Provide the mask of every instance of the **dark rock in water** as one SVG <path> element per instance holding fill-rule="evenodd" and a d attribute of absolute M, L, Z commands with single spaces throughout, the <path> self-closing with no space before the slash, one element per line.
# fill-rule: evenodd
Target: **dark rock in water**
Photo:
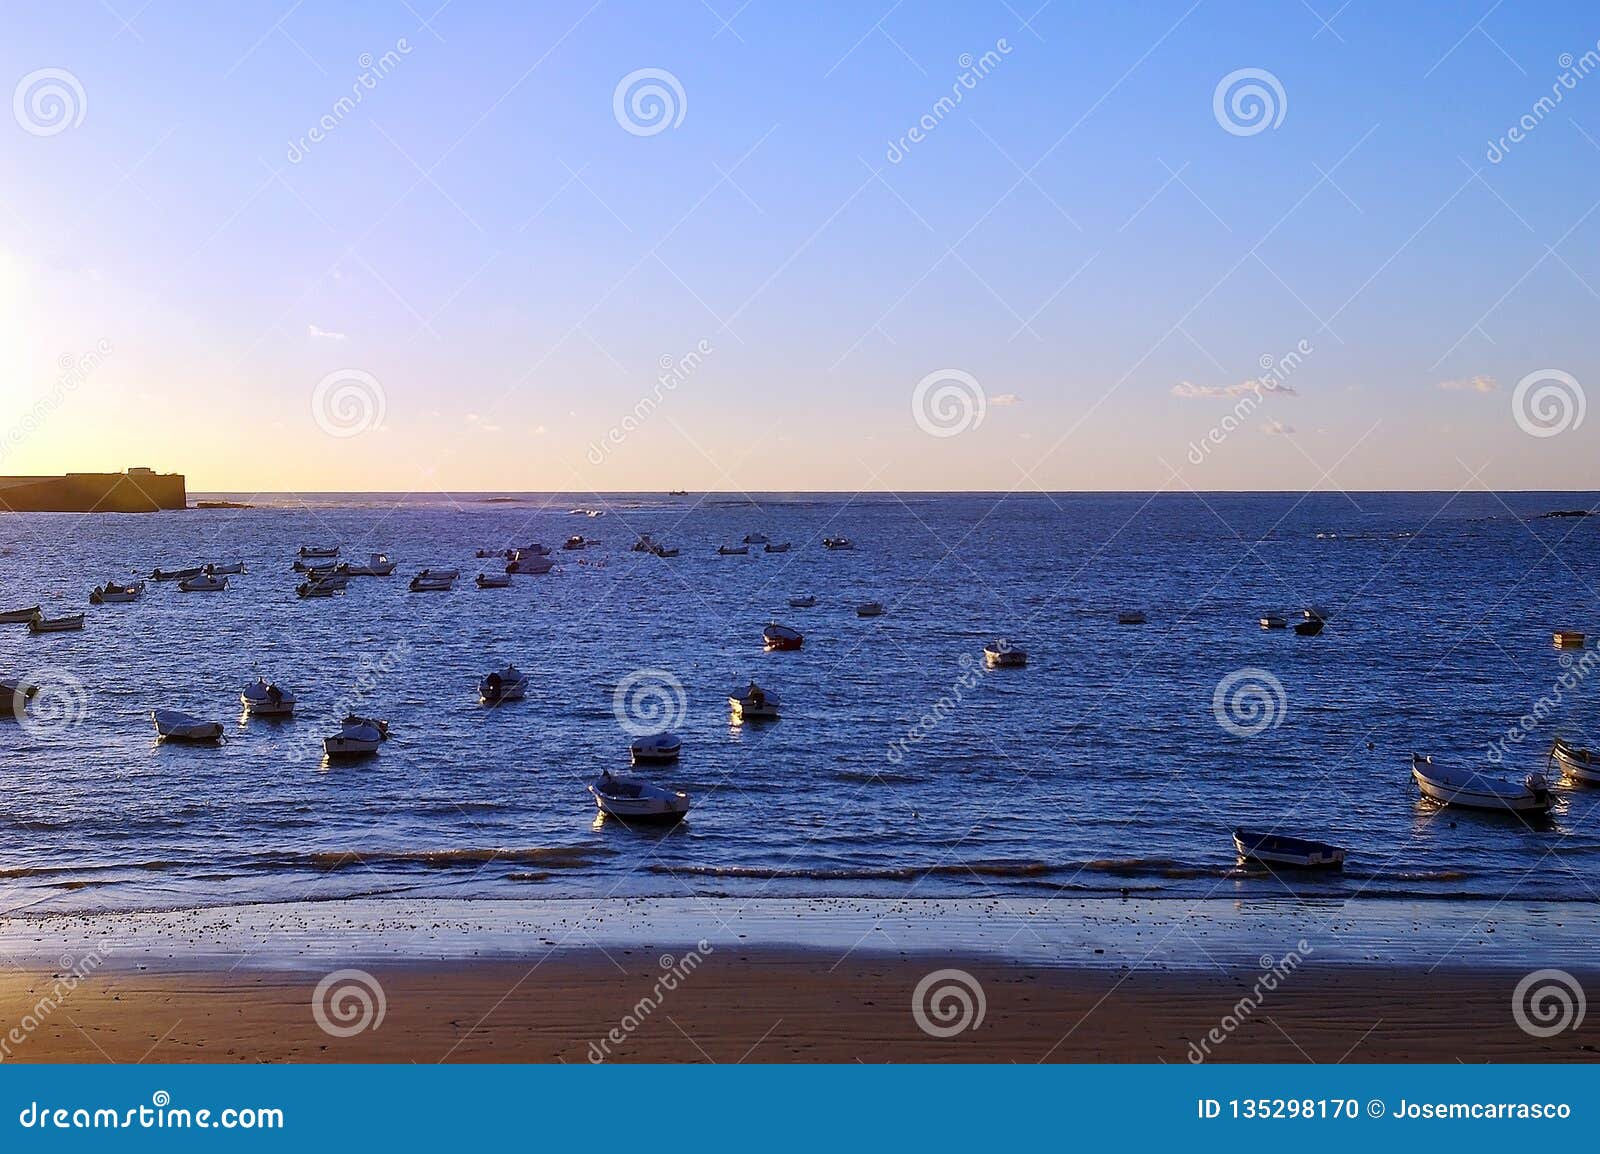
<path fill-rule="evenodd" d="M 193 508 L 204 510 L 242 509 L 251 509 L 255 507 L 249 503 L 224 500 L 197 500 Z"/>
<path fill-rule="evenodd" d="M 1579 518 L 1588 517 L 1594 515 L 1592 510 L 1562 510 L 1552 511 L 1541 514 L 1541 518 L 1547 519 L 1552 518 Z"/>

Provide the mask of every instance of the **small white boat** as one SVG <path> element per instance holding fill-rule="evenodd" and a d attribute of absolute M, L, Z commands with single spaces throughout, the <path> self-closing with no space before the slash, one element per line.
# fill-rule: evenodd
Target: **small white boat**
<path fill-rule="evenodd" d="M 826 549 L 833 550 L 850 550 L 855 548 L 854 544 L 849 538 L 841 537 L 824 537 L 823 542 Z"/>
<path fill-rule="evenodd" d="M 387 724 L 381 721 L 349 715 L 343 720 L 339 734 L 324 738 L 324 750 L 327 757 L 334 758 L 366 756 L 377 753 L 382 743 L 388 736 Z"/>
<path fill-rule="evenodd" d="M 293 713 L 296 701 L 293 693 L 274 683 L 269 683 L 261 678 L 255 683 L 247 684 L 242 690 L 240 696 L 241 704 L 249 714 L 259 716 L 287 716 Z"/>
<path fill-rule="evenodd" d="M 781 624 L 773 623 L 766 626 L 763 631 L 763 644 L 766 651 L 792 651 L 802 649 L 803 637 L 797 630 Z"/>
<path fill-rule="evenodd" d="M 745 690 L 727 697 L 735 719 L 746 720 L 776 720 L 779 716 L 780 702 L 776 696 L 751 682 Z"/>
<path fill-rule="evenodd" d="M 524 547 L 508 549 L 504 555 L 507 560 L 514 560 L 522 557 L 549 556 L 552 551 L 549 547 L 538 543 L 532 543 Z"/>
<path fill-rule="evenodd" d="M 681 739 L 675 734 L 667 732 L 639 737 L 630 744 L 630 755 L 633 764 L 664 763 L 677 761 L 681 752 Z"/>
<path fill-rule="evenodd" d="M 129 603 L 139 600 L 145 589 L 145 582 L 141 580 L 126 585 L 110 582 L 95 588 L 89 596 L 90 604 L 106 604 Z"/>
<path fill-rule="evenodd" d="M 31 607 L 0 612 L 0 624 L 25 624 L 29 623 L 42 612 L 42 608 L 39 604 Z"/>
<path fill-rule="evenodd" d="M 766 535 L 758 533 L 746 534 L 742 542 L 747 545 L 768 545 L 769 539 Z"/>
<path fill-rule="evenodd" d="M 667 547 L 657 544 L 651 551 L 653 555 L 659 558 L 673 558 L 679 556 L 680 550 L 676 547 Z"/>
<path fill-rule="evenodd" d="M 875 602 L 867 602 L 857 605 L 856 612 L 858 617 L 874 617 L 881 616 L 884 612 L 884 607 L 881 603 Z"/>
<path fill-rule="evenodd" d="M 410 591 L 414 592 L 429 591 L 452 591 L 457 577 L 452 573 L 434 575 L 429 571 L 425 570 L 412 579 L 409 586 Z"/>
<path fill-rule="evenodd" d="M 151 572 L 151 579 L 159 582 L 164 581 L 180 581 L 199 576 L 205 571 L 203 565 L 172 570 L 164 570 L 159 567 Z"/>
<path fill-rule="evenodd" d="M 1147 623 L 1147 616 L 1141 611 L 1119 611 L 1117 619 L 1119 625 L 1142 625 Z"/>
<path fill-rule="evenodd" d="M 324 559 L 338 557 L 340 550 L 339 546 L 327 547 L 319 547 L 301 546 L 298 552 L 298 556 L 305 559 Z"/>
<path fill-rule="evenodd" d="M 75 631 L 83 630 L 86 616 L 82 614 L 53 619 L 46 618 L 37 612 L 29 622 L 29 632 L 36 634 Z"/>
<path fill-rule="evenodd" d="M 771 554 L 780 554 L 789 552 L 793 545 L 789 542 L 784 542 L 782 543 L 766 543 L 764 546 L 764 552 Z"/>
<path fill-rule="evenodd" d="M 989 668 L 1011 668 L 1024 667 L 1027 663 L 1027 656 L 1026 652 L 1013 646 L 1009 641 L 1001 639 L 986 644 L 983 650 L 985 665 Z"/>
<path fill-rule="evenodd" d="M 151 717 L 158 734 L 158 739 L 177 741 L 200 742 L 213 742 L 221 740 L 224 728 L 220 722 L 206 721 L 178 711 L 166 710 L 152 710 Z"/>
<path fill-rule="evenodd" d="M 810 608 L 816 606 L 816 597 L 812 595 L 803 595 L 789 598 L 788 603 L 791 608 Z"/>
<path fill-rule="evenodd" d="M 581 550 L 598 545 L 598 541 L 591 540 L 579 535 L 575 535 L 568 538 L 563 545 L 564 550 L 572 551 Z"/>
<path fill-rule="evenodd" d="M 1587 639 L 1583 632 L 1566 630 L 1553 632 L 1553 643 L 1558 648 L 1583 648 Z"/>
<path fill-rule="evenodd" d="M 365 564 L 347 564 L 342 567 L 342 572 L 350 576 L 386 577 L 392 575 L 397 563 L 384 553 L 372 553 Z"/>
<path fill-rule="evenodd" d="M 226 591 L 228 587 L 228 579 L 225 575 L 220 577 L 202 573 L 201 575 L 183 580 L 178 583 L 179 590 L 186 593 L 191 592 L 217 592 Z"/>
<path fill-rule="evenodd" d="M 1430 758 L 1412 754 L 1412 775 L 1423 796 L 1441 804 L 1516 813 L 1542 813 L 1548 811 L 1552 800 L 1547 781 L 1541 773 L 1529 774 L 1521 784 L 1472 771 L 1437 767 Z"/>
<path fill-rule="evenodd" d="M 475 583 L 479 589 L 504 588 L 509 588 L 512 583 L 509 575 L 479 573 L 475 579 Z"/>
<path fill-rule="evenodd" d="M 502 669 L 491 672 L 481 679 L 479 685 L 480 702 L 493 706 L 508 701 L 519 700 L 525 698 L 528 682 L 528 676 L 511 663 Z"/>
<path fill-rule="evenodd" d="M 725 556 L 741 556 L 748 555 L 750 548 L 746 545 L 724 545 L 718 547 L 718 554 Z"/>
<path fill-rule="evenodd" d="M 1570 778 L 1588 783 L 1600 783 L 1600 755 L 1592 750 L 1574 746 L 1558 736 L 1553 743 L 1550 756 L 1561 768 L 1564 774 Z"/>
<path fill-rule="evenodd" d="M 27 703 L 38 693 L 38 687 L 27 683 L 0 679 L 0 718 L 22 719 L 25 715 Z"/>
<path fill-rule="evenodd" d="M 1241 827 L 1232 832 L 1239 862 L 1272 866 L 1283 866 L 1306 869 L 1342 869 L 1346 854 L 1345 848 L 1306 839 L 1248 830 Z"/>
<path fill-rule="evenodd" d="M 675 823 L 687 815 L 691 802 L 687 794 L 635 779 L 618 778 L 606 770 L 596 782 L 587 787 L 595 799 L 599 810 L 609 816 L 627 821 L 666 824 Z"/>
<path fill-rule="evenodd" d="M 330 598 L 344 591 L 344 586 L 321 580 L 314 579 L 297 585 L 296 592 L 299 597 L 304 599 L 325 598 Z"/>
<path fill-rule="evenodd" d="M 1315 620 L 1325 622 L 1330 619 L 1329 613 L 1321 607 L 1316 605 L 1311 605 L 1301 610 L 1301 617 L 1306 620 Z"/>
<path fill-rule="evenodd" d="M 1284 616 L 1276 614 L 1268 614 L 1261 617 L 1259 621 L 1261 628 L 1270 630 L 1277 629 L 1286 629 L 1288 626 L 1288 621 Z"/>
<path fill-rule="evenodd" d="M 245 562 L 239 561 L 231 563 L 217 563 L 209 564 L 203 567 L 203 573 L 215 576 L 240 575 L 246 572 Z"/>
<path fill-rule="evenodd" d="M 524 574 L 541 575 L 550 572 L 554 565 L 553 560 L 548 556 L 530 554 L 526 555 L 520 554 L 508 563 L 505 570 L 509 574 Z"/>

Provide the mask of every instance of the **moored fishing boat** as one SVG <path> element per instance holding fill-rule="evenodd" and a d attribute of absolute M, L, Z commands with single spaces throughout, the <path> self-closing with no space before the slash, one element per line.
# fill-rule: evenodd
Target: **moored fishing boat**
<path fill-rule="evenodd" d="M 765 545 L 769 543 L 769 539 L 766 535 L 759 533 L 747 534 L 742 540 L 745 545 Z"/>
<path fill-rule="evenodd" d="M 1259 621 L 1261 628 L 1270 630 L 1275 629 L 1286 629 L 1288 626 L 1288 621 L 1284 616 L 1277 614 L 1268 614 L 1261 617 Z"/>
<path fill-rule="evenodd" d="M 172 570 L 165 570 L 158 568 L 152 571 L 150 579 L 160 582 L 167 581 L 180 581 L 197 577 L 203 574 L 204 566 L 194 566 Z"/>
<path fill-rule="evenodd" d="M 475 583 L 479 589 L 488 589 L 509 588 L 512 583 L 509 575 L 501 574 L 489 574 L 480 572 L 475 579 Z"/>
<path fill-rule="evenodd" d="M 47 618 L 37 612 L 28 624 L 29 631 L 35 634 L 80 631 L 84 628 L 85 615 L 81 614 L 52 619 Z"/>
<path fill-rule="evenodd" d="M 146 588 L 143 580 L 127 584 L 108 582 L 92 590 L 89 599 L 90 603 L 98 605 L 103 604 L 129 603 L 139 600 Z"/>
<path fill-rule="evenodd" d="M 242 561 L 227 563 L 214 563 L 203 566 L 203 573 L 216 576 L 239 575 L 246 572 L 246 564 Z"/>
<path fill-rule="evenodd" d="M 245 685 L 240 694 L 241 705 L 253 716 L 287 716 L 292 714 L 296 703 L 295 694 L 274 683 L 270 683 L 259 677 L 257 682 Z"/>
<path fill-rule="evenodd" d="M 1554 740 L 1549 757 L 1560 767 L 1565 775 L 1573 779 L 1589 783 L 1600 783 L 1600 755 L 1592 750 L 1575 746 L 1558 736 Z"/>
<path fill-rule="evenodd" d="M 1583 648 L 1586 641 L 1586 636 L 1583 632 L 1567 630 L 1558 630 L 1553 633 L 1553 644 L 1559 648 Z"/>
<path fill-rule="evenodd" d="M 1477 772 L 1436 766 L 1431 758 L 1412 754 L 1412 774 L 1422 794 L 1427 798 L 1440 804 L 1506 812 L 1527 813 L 1543 813 L 1549 810 L 1552 800 L 1547 780 L 1541 773 L 1529 774 L 1521 784 Z"/>
<path fill-rule="evenodd" d="M 801 649 L 803 644 L 803 636 L 797 631 L 788 626 L 773 623 L 766 626 L 763 631 L 763 640 L 764 648 L 769 651 L 792 651 Z"/>
<path fill-rule="evenodd" d="M 884 606 L 880 602 L 870 601 L 859 604 L 856 609 L 857 616 L 865 618 L 881 616 L 884 612 Z"/>
<path fill-rule="evenodd" d="M 11 719 L 20 720 L 25 717 L 27 704 L 38 692 L 38 687 L 29 683 L 11 680 L 0 680 L 0 719 Z"/>
<path fill-rule="evenodd" d="M 817 602 L 815 596 L 811 595 L 802 595 L 789 598 L 788 604 L 792 608 L 810 608 L 815 606 Z"/>
<path fill-rule="evenodd" d="M 317 579 L 312 579 L 297 585 L 295 589 L 297 596 L 303 599 L 313 599 L 330 598 L 344 591 L 343 586 Z"/>
<path fill-rule="evenodd" d="M 1283 835 L 1249 830 L 1242 827 L 1233 830 L 1233 838 L 1240 863 L 1308 869 L 1342 869 L 1346 854 L 1346 849 L 1321 842 Z"/>
<path fill-rule="evenodd" d="M 366 563 L 346 564 L 341 567 L 341 571 L 348 576 L 386 577 L 392 575 L 397 563 L 384 553 L 372 553 Z"/>
<path fill-rule="evenodd" d="M 746 545 L 723 545 L 718 547 L 717 551 L 719 555 L 728 556 L 741 556 L 748 555 L 750 548 Z"/>
<path fill-rule="evenodd" d="M 986 644 L 983 650 L 985 665 L 989 668 L 1016 668 L 1025 666 L 1027 662 L 1026 652 L 1014 646 L 1008 640 L 1000 639 Z"/>
<path fill-rule="evenodd" d="M 1147 618 L 1144 612 L 1136 610 L 1119 611 L 1117 619 L 1119 625 L 1142 625 L 1147 623 Z"/>
<path fill-rule="evenodd" d="M 738 693 L 729 695 L 728 700 L 735 720 L 778 720 L 780 703 L 776 695 L 762 689 L 752 681 L 746 689 Z"/>
<path fill-rule="evenodd" d="M 219 577 L 203 573 L 199 575 L 179 581 L 178 587 L 181 592 L 219 592 L 227 590 L 229 583 L 227 576 Z"/>
<path fill-rule="evenodd" d="M 691 803 L 688 794 L 639 780 L 620 778 L 605 770 L 599 779 L 587 787 L 596 800 L 597 808 L 608 816 L 631 822 L 670 824 L 681 820 L 689 811 Z"/>
<path fill-rule="evenodd" d="M 453 590 L 456 577 L 453 573 L 435 575 L 428 570 L 424 570 L 412 579 L 408 587 L 412 592 L 435 591 L 449 591 Z"/>
<path fill-rule="evenodd" d="M 361 717 L 351 714 L 342 721 L 340 733 L 324 738 L 324 754 L 331 759 L 361 757 L 377 754 L 382 743 L 389 737 L 387 722 Z"/>
<path fill-rule="evenodd" d="M 664 763 L 677 761 L 681 753 L 682 740 L 674 733 L 663 732 L 639 737 L 630 744 L 630 756 L 633 764 Z"/>
<path fill-rule="evenodd" d="M 36 604 L 30 607 L 0 612 L 0 624 L 25 624 L 30 622 L 41 613 L 42 607 Z"/>
<path fill-rule="evenodd" d="M 157 731 L 159 740 L 194 742 L 216 742 L 223 738 L 223 727 L 220 722 L 204 720 L 188 714 L 173 710 L 152 710 L 150 715 Z"/>
<path fill-rule="evenodd" d="M 855 548 L 854 544 L 849 538 L 843 537 L 825 537 L 823 540 L 824 547 L 829 550 L 850 550 Z"/>
<path fill-rule="evenodd" d="M 340 550 L 340 546 L 322 547 L 301 546 L 298 552 L 298 556 L 305 559 L 325 559 L 338 557 Z"/>
<path fill-rule="evenodd" d="M 580 535 L 573 535 L 564 542 L 562 549 L 570 551 L 575 551 L 597 546 L 599 542 L 584 537 Z"/>
<path fill-rule="evenodd" d="M 509 701 L 520 700 L 525 697 L 528 683 L 528 676 L 513 665 L 509 663 L 503 669 L 492 671 L 479 681 L 479 697 L 483 704 L 496 705 Z"/>
<path fill-rule="evenodd" d="M 764 544 L 764 552 L 771 554 L 780 554 L 789 552 L 793 546 L 791 542 L 773 543 L 769 543 Z"/>
<path fill-rule="evenodd" d="M 1308 617 L 1293 624 L 1293 633 L 1302 636 L 1317 636 L 1323 631 L 1325 623 L 1324 619 L 1320 617 Z"/>
<path fill-rule="evenodd" d="M 509 574 L 522 574 L 541 575 L 550 572 L 554 565 L 553 561 L 549 556 L 538 554 L 523 554 L 519 552 L 506 566 L 505 572 Z"/>

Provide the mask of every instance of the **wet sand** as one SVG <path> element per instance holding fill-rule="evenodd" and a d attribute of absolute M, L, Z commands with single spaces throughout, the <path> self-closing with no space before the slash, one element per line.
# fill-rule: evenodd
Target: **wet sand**
<path fill-rule="evenodd" d="M 909 958 L 750 949 L 717 951 L 700 959 L 671 990 L 662 990 L 663 962 L 653 951 L 592 949 L 533 960 L 373 967 L 366 978 L 347 977 L 342 1019 L 322 996 L 323 1015 L 339 1030 L 366 1026 L 348 1037 L 326 1033 L 313 1010 L 321 974 L 306 971 L 102 969 L 88 975 L 37 1021 L 30 1020 L 53 985 L 49 973 L 13 971 L 0 976 L 0 1021 L 34 1025 L 7 1054 L 10 1061 L 401 1062 L 787 1062 L 1188 1062 L 1205 1047 L 1210 1062 L 1593 1061 L 1600 1041 L 1600 1025 L 1593 1022 L 1544 1040 L 1526 1035 L 1511 1017 L 1511 995 L 1520 973 L 1378 969 L 1358 966 L 1299 969 L 1241 1014 L 1239 1001 L 1253 992 L 1259 972 L 1151 972 L 1038 968 L 951 957 Z M 914 991 L 931 970 L 962 967 L 983 997 L 982 1021 L 946 1038 L 925 1034 L 913 1014 Z M 946 1000 L 952 1026 L 962 1018 L 959 1002 Z"/>

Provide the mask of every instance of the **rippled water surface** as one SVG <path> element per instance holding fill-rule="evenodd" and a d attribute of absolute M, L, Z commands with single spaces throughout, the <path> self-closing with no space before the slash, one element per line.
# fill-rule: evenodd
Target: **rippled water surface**
<path fill-rule="evenodd" d="M 1291 883 L 1317 894 L 1518 896 L 1594 900 L 1600 889 L 1600 790 L 1562 787 L 1548 824 L 1437 810 L 1420 804 L 1407 767 L 1412 749 L 1467 767 L 1531 712 L 1527 739 L 1506 745 L 1507 774 L 1543 769 L 1551 735 L 1600 742 L 1587 662 L 1550 644 L 1552 627 L 1600 631 L 1596 519 L 1544 519 L 1541 512 L 1596 504 L 1594 495 L 1171 495 L 545 498 L 256 498 L 258 508 L 124 516 L 0 516 L 0 610 L 42 601 L 49 613 L 88 612 L 85 632 L 43 636 L 0 625 L 0 675 L 45 684 L 34 725 L 7 724 L 0 831 L 0 893 L 5 908 L 109 908 L 392 893 L 439 895 L 1139 893 L 1229 897 L 1283 893 L 1283 880 L 1234 872 L 1229 829 L 1243 822 L 1334 840 L 1351 849 L 1344 876 Z M 650 774 L 694 795 L 690 819 L 665 834 L 598 822 L 585 785 L 602 767 L 626 768 L 628 738 L 613 711 L 614 688 L 637 669 L 665 671 L 683 687 L 683 761 Z M 290 561 L 305 543 L 342 543 L 347 558 L 385 549 L 401 562 L 391 579 L 355 579 L 342 598 L 298 600 Z M 138 605 L 88 607 L 91 585 L 167 567 L 236 559 L 250 568 L 213 596 L 153 583 Z M 502 591 L 473 588 L 477 548 L 562 540 L 577 532 L 602 542 Z M 335 702 L 355 695 L 394 732 L 379 756 L 360 764 L 324 766 L 319 745 Z M 1243 668 L 1266 692 L 1253 737 L 1227 731 L 1213 711 L 1217 683 Z M 220 749 L 157 745 L 147 711 L 164 706 L 226 721 Z M 299 694 L 300 717 L 278 723 L 242 718 L 237 691 L 259 671 Z M 783 720 L 758 727 L 731 724 L 725 695 L 752 677 L 783 698 Z M 477 677 L 510 659 L 532 675 L 528 700 L 490 710 L 476 698 Z M 1260 630 L 1257 616 L 1321 605 L 1333 618 L 1317 639 Z M 409 594 L 406 578 L 424 566 L 461 568 L 465 579 L 451 594 Z M 792 553 L 719 558 L 715 547 L 756 531 L 793 544 Z M 981 672 L 981 646 L 1002 636 L 1029 652 L 1026 669 Z M 804 632 L 801 652 L 764 654 L 760 629 L 774 619 Z M 628 551 L 640 531 L 682 549 L 672 560 Z M 44 707 L 64 703 L 82 714 L 54 726 Z M 1119 627 L 1118 610 L 1142 608 L 1149 624 Z M 822 536 L 854 538 L 853 552 L 823 550 Z M 858 618 L 863 600 L 884 602 L 883 617 Z M 787 608 L 798 593 L 815 594 L 816 608 Z"/>

